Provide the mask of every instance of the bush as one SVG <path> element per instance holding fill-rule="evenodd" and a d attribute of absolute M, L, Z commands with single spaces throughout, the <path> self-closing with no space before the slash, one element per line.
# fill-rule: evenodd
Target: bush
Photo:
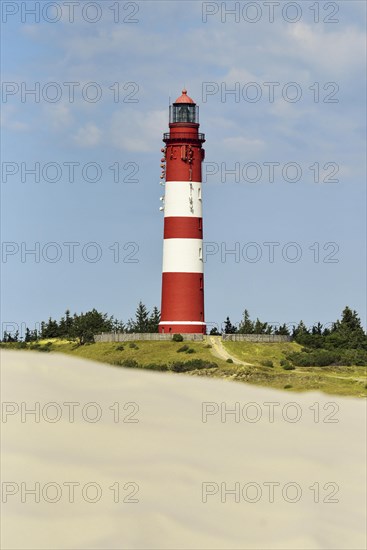
<path fill-rule="evenodd" d="M 133 349 L 139 349 L 139 348 L 134 342 L 130 342 L 129 347 Z"/>
<path fill-rule="evenodd" d="M 50 352 L 52 349 L 52 342 L 48 342 L 42 346 L 41 345 L 37 348 L 36 349 L 41 352 Z"/>
<path fill-rule="evenodd" d="M 144 365 L 141 367 L 148 370 L 159 371 L 167 371 L 168 369 L 168 365 L 164 364 L 160 364 L 151 363 L 151 364 Z"/>
<path fill-rule="evenodd" d="M 169 369 L 174 372 L 188 372 L 194 370 L 208 369 L 212 368 L 216 368 L 219 366 L 215 363 L 199 359 L 195 359 L 185 362 L 175 362 L 169 365 Z"/>
<path fill-rule="evenodd" d="M 189 350 L 189 346 L 188 345 L 184 345 L 179 348 L 177 350 L 178 353 L 183 352 L 187 352 Z"/>
<path fill-rule="evenodd" d="M 136 361 L 132 359 L 127 359 L 119 363 L 119 365 L 128 368 L 141 368 L 141 365 Z"/>
<path fill-rule="evenodd" d="M 283 364 L 283 369 L 286 370 L 295 370 L 295 367 L 289 363 L 284 365 Z"/>
<path fill-rule="evenodd" d="M 182 335 L 177 333 L 175 334 L 173 334 L 172 341 L 177 342 L 182 342 L 184 339 Z"/>
<path fill-rule="evenodd" d="M 37 350 L 42 346 L 37 342 L 35 343 L 31 343 L 29 347 L 31 349 Z"/>
<path fill-rule="evenodd" d="M 317 366 L 327 366 L 338 363 L 340 357 L 340 353 L 333 351 L 326 350 L 322 349 L 316 350 L 305 350 L 301 352 L 292 353 L 287 356 L 287 359 L 294 365 L 302 367 Z"/>
<path fill-rule="evenodd" d="M 124 351 L 124 346 L 122 345 L 120 345 L 116 347 L 116 351 Z"/>
<path fill-rule="evenodd" d="M 188 354 L 192 354 L 197 352 L 193 349 L 193 348 L 189 348 L 186 353 Z"/>
<path fill-rule="evenodd" d="M 367 366 L 367 351 L 360 349 L 346 349 L 341 351 L 340 358 L 339 360 L 340 364 L 347 366 L 353 365 L 360 366 Z"/>
<path fill-rule="evenodd" d="M 284 389 L 288 389 L 292 388 L 292 385 L 288 384 L 284 386 Z"/>
<path fill-rule="evenodd" d="M 233 359 L 229 358 L 225 361 L 228 363 L 233 363 Z"/>
<path fill-rule="evenodd" d="M 265 360 L 261 362 L 261 365 L 266 367 L 270 367 L 273 368 L 274 366 L 273 361 L 269 360 Z"/>
<path fill-rule="evenodd" d="M 27 343 L 23 341 L 19 341 L 21 342 L 15 342 L 14 344 L 14 348 L 17 349 L 23 349 L 27 348 Z"/>
<path fill-rule="evenodd" d="M 208 348 L 206 349 L 212 348 L 212 345 L 211 344 L 208 344 L 204 345 L 204 348 Z"/>

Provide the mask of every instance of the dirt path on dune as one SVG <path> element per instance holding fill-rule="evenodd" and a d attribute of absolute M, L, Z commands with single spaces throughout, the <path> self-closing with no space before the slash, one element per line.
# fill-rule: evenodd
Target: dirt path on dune
<path fill-rule="evenodd" d="M 253 366 L 252 364 L 242 361 L 230 354 L 228 352 L 224 347 L 220 336 L 208 336 L 206 341 L 212 345 L 211 352 L 215 356 L 224 360 L 232 359 L 234 364 L 246 366 Z"/>

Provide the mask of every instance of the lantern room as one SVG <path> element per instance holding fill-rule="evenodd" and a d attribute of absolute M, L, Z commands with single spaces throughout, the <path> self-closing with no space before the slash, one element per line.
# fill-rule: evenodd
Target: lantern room
<path fill-rule="evenodd" d="M 187 91 L 188 90 L 184 89 L 181 96 L 170 106 L 170 112 L 169 123 L 190 123 L 199 124 L 199 108 L 191 98 L 187 95 Z"/>

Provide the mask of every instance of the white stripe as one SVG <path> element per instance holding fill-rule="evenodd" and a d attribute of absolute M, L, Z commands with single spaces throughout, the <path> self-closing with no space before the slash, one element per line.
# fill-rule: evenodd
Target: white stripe
<path fill-rule="evenodd" d="M 164 214 L 165 217 L 179 216 L 180 217 L 202 217 L 201 182 L 177 181 L 169 181 L 165 183 L 165 191 Z"/>
<path fill-rule="evenodd" d="M 203 243 L 202 239 L 195 239 L 185 238 L 177 239 L 172 238 L 163 240 L 163 272 L 170 272 L 199 273 L 203 273 L 203 268 L 202 249 Z"/>
<path fill-rule="evenodd" d="M 205 322 L 195 321 L 175 321 L 171 322 L 167 321 L 163 321 L 165 322 L 160 322 L 159 325 L 206 325 L 206 323 Z"/>

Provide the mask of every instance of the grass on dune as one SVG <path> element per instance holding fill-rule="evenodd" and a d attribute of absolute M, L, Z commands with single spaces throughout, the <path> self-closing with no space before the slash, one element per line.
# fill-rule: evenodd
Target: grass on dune
<path fill-rule="evenodd" d="M 146 341 L 99 343 L 88 344 L 80 346 L 76 342 L 57 339 L 48 339 L 37 342 L 41 349 L 28 344 L 26 349 L 36 349 L 43 351 L 62 352 L 70 355 L 119 366 L 124 360 L 133 360 L 143 367 L 153 364 L 160 365 L 168 365 L 175 362 L 185 362 L 197 359 L 217 364 L 217 368 L 209 368 L 194 370 L 188 374 L 226 379 L 295 392 L 310 391 L 321 391 L 328 394 L 361 397 L 366 396 L 367 381 L 366 368 L 354 366 L 306 367 L 298 367 L 292 371 L 284 370 L 280 362 L 290 352 L 298 350 L 302 347 L 293 342 L 283 343 L 224 342 L 224 346 L 231 355 L 251 364 L 247 366 L 230 363 L 213 355 L 205 340 L 201 342 Z M 184 346 L 194 351 L 190 353 L 176 351 Z M 265 361 L 272 361 L 273 367 L 261 365 Z M 12 348 L 17 346 L 10 344 L 1 344 L 6 348 Z"/>
<path fill-rule="evenodd" d="M 261 365 L 263 361 L 272 360 L 275 366 L 280 366 L 280 361 L 285 358 L 285 354 L 300 351 L 303 347 L 295 342 L 266 343 L 230 341 L 223 341 L 223 345 L 228 352 L 234 356 L 246 362 L 256 365 Z"/>
<path fill-rule="evenodd" d="M 142 365 L 146 365 L 154 363 L 159 364 L 168 364 L 176 361 L 188 361 L 194 359 L 199 359 L 211 361 L 226 366 L 226 362 L 220 359 L 214 358 L 209 349 L 201 342 L 187 342 L 188 348 L 194 350 L 194 353 L 176 352 L 183 346 L 183 342 L 137 341 L 133 342 L 98 343 L 76 347 L 75 343 L 59 344 L 55 350 L 86 358 L 113 364 L 126 359 L 131 359 L 135 360 Z"/>
<path fill-rule="evenodd" d="M 361 397 L 367 397 L 367 374 L 366 367 L 360 366 L 338 366 L 316 367 L 298 367 L 293 371 L 285 371 L 279 361 L 286 359 L 286 354 L 301 350 L 302 346 L 294 342 L 275 343 L 235 342 L 227 341 L 222 344 L 230 354 L 246 362 L 250 362 L 259 367 L 265 361 L 272 361 L 274 368 L 264 367 L 255 376 L 251 376 L 251 368 L 248 366 L 249 373 L 252 383 L 263 385 L 268 385 L 272 387 L 282 389 L 287 386 L 290 391 L 321 391 L 328 394 Z"/>

